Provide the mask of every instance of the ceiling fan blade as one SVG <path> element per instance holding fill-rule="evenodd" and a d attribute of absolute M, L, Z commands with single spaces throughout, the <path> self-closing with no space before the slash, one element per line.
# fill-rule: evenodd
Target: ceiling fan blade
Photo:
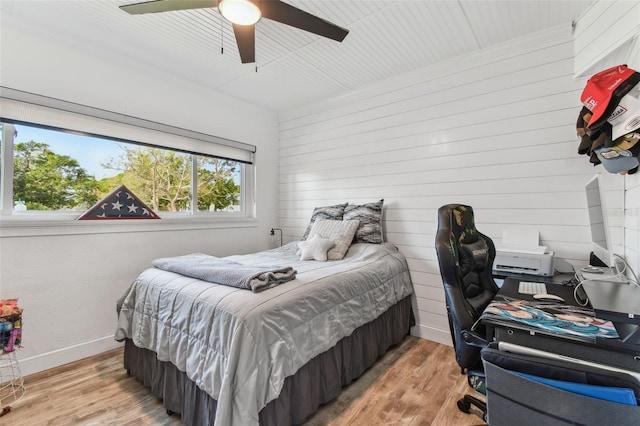
<path fill-rule="evenodd" d="M 218 0 L 154 0 L 140 3 L 120 6 L 121 9 L 130 14 L 140 14 L 192 9 L 217 7 L 218 3 Z"/>
<path fill-rule="evenodd" d="M 275 21 L 341 42 L 345 38 L 349 31 L 323 19 L 278 0 L 261 0 L 260 7 L 263 17 Z"/>
<path fill-rule="evenodd" d="M 232 24 L 242 64 L 255 62 L 255 25 L 242 25 Z"/>

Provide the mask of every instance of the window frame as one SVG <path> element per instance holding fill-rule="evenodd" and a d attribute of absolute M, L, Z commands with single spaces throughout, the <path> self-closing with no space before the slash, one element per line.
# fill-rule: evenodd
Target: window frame
<path fill-rule="evenodd" d="M 87 128 L 77 129 L 28 120 L 2 113 L 3 148 L 0 157 L 0 229 L 2 236 L 71 234 L 80 233 L 133 232 L 144 230 L 192 229 L 254 226 L 257 222 L 255 215 L 255 146 L 186 130 L 93 108 L 0 87 L 0 101 L 18 102 L 20 106 L 28 109 L 32 105 L 39 115 L 43 112 L 61 113 L 64 118 L 82 115 L 79 119 L 95 123 L 106 122 L 111 132 L 121 126 L 124 132 L 130 131 L 143 133 L 147 130 L 152 131 L 151 135 L 158 137 L 159 131 L 170 139 L 175 136 L 176 142 L 169 146 L 113 137 L 102 133 L 100 128 L 87 132 Z M 137 145 L 150 146 L 191 154 L 192 165 L 196 165 L 198 155 L 228 159 L 238 162 L 241 166 L 240 212 L 210 211 L 199 211 L 197 207 L 197 197 L 191 197 L 191 212 L 157 212 L 161 220 L 124 220 L 80 221 L 76 220 L 82 212 L 37 211 L 15 211 L 13 203 L 13 149 L 15 130 L 13 123 L 36 126 L 64 131 L 88 133 L 89 135 Z M 197 167 L 192 167 L 192 189 L 196 188 Z M 214 154 L 216 146 L 227 155 L 223 156 Z M 194 147 L 201 147 L 208 152 L 193 151 Z M 38 100 L 36 104 L 24 100 Z M 126 117 L 121 121 L 113 119 L 119 117 Z M 242 159 L 232 157 L 241 155 Z M 10 134 L 10 139 L 5 139 Z"/>

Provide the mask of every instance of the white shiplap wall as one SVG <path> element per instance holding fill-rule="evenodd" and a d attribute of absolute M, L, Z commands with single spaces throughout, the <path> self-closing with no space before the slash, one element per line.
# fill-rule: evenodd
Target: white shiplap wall
<path fill-rule="evenodd" d="M 574 37 L 575 67 L 574 71 L 576 75 L 582 74 L 587 77 L 599 71 L 624 62 L 633 70 L 640 71 L 640 0 L 621 0 L 615 1 L 599 0 L 583 13 L 576 22 Z M 623 216 L 624 234 L 624 251 L 616 248 L 616 254 L 624 253 L 625 259 L 635 272 L 640 272 L 640 172 L 626 177 L 609 175 L 609 181 L 615 180 L 619 184 L 624 184 L 624 215 L 614 215 L 610 217 L 616 224 Z"/>
<path fill-rule="evenodd" d="M 625 219 L 624 223 L 625 233 L 624 237 L 625 247 L 625 258 L 636 274 L 640 274 L 640 173 L 625 176 Z M 640 71 L 640 40 L 636 40 L 635 48 L 631 50 L 630 56 L 628 62 L 629 66 L 635 70 Z M 636 19 L 638 36 L 640 38 L 640 1 L 637 1 L 634 11 L 638 19 Z"/>
<path fill-rule="evenodd" d="M 640 47 L 638 40 L 640 29 L 640 0 L 596 0 L 576 20 L 574 34 L 574 74 L 577 78 L 590 76 L 600 71 L 622 63 L 631 64 L 629 60 L 631 56 L 636 55 Z"/>
<path fill-rule="evenodd" d="M 635 173 L 637 174 L 625 176 L 625 220 L 624 224 L 625 232 L 625 258 L 633 270 L 640 275 L 640 173 Z M 636 70 L 640 70 L 640 49 L 637 49 L 629 61 L 629 66 Z M 638 14 L 640 18 L 640 2 L 638 8 Z"/>
<path fill-rule="evenodd" d="M 499 243 L 503 229 L 515 227 L 534 228 L 540 230 L 541 242 L 557 252 L 559 267 L 568 267 L 564 260 L 585 264 L 589 249 L 584 184 L 597 170 L 576 154 L 575 120 L 578 112 L 581 84 L 573 80 L 573 48 L 570 24 L 494 48 L 393 78 L 357 92 L 280 115 L 279 221 L 287 241 L 297 240 L 303 233 L 313 207 L 346 201 L 358 203 L 385 199 L 385 237 L 407 257 L 415 289 L 414 306 L 418 323 L 412 334 L 442 342 L 449 342 L 443 290 L 434 246 L 438 207 L 451 202 L 467 203 L 475 207 L 477 228 Z"/>

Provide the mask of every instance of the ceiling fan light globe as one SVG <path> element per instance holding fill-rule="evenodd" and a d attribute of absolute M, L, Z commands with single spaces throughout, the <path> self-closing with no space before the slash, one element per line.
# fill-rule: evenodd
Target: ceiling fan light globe
<path fill-rule="evenodd" d="M 248 0 L 223 0 L 219 2 L 218 8 L 223 17 L 234 24 L 241 25 L 252 25 L 258 22 L 261 17 L 261 12 L 257 5 Z"/>

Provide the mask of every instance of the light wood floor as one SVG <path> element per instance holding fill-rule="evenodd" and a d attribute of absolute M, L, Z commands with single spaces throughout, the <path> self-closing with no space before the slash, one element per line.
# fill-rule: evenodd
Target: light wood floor
<path fill-rule="evenodd" d="M 457 410 L 456 401 L 463 394 L 470 391 L 456 364 L 452 348 L 422 339 L 409 337 L 384 356 L 360 378 L 344 389 L 340 396 L 320 409 L 305 425 L 309 426 L 334 425 L 457 425 L 484 425 L 479 412 L 464 414 Z M 122 349 L 113 351 L 30 376 L 25 378 L 26 393 L 20 401 L 12 405 L 12 410 L 0 419 L 0 425 L 22 426 L 45 425 L 181 425 L 179 415 L 168 416 L 160 401 L 151 395 L 143 385 L 125 372 L 122 366 Z"/>

